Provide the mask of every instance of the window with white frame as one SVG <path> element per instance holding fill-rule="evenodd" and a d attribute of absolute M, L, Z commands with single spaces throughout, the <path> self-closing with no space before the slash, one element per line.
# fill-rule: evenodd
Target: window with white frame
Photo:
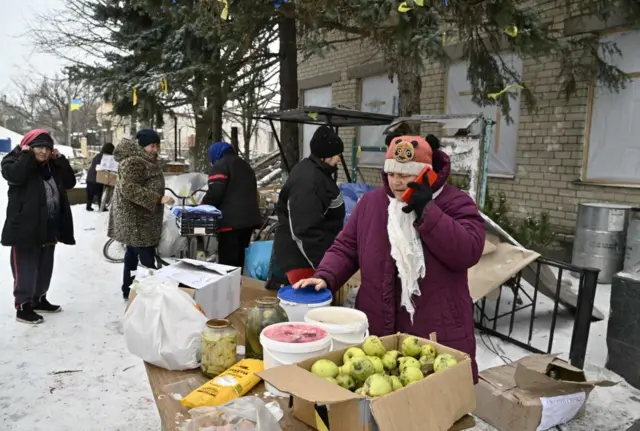
<path fill-rule="evenodd" d="M 399 98 L 397 76 L 390 79 L 388 75 L 382 75 L 378 76 L 362 78 L 361 111 L 382 114 L 397 115 L 398 111 L 398 102 Z M 387 126 L 363 126 L 359 128 L 359 137 L 360 155 L 358 161 L 359 164 L 365 166 L 374 166 L 379 167 L 383 165 L 386 149 L 385 142 L 385 138 L 382 133 Z"/>
<path fill-rule="evenodd" d="M 329 86 L 307 90 L 303 92 L 303 106 L 332 107 L 332 87 Z M 303 127 L 303 145 L 301 155 L 301 159 L 310 156 L 310 141 L 313 135 L 319 126 L 304 124 Z"/>
<path fill-rule="evenodd" d="M 586 162 L 583 167 L 582 180 L 618 184 L 640 185 L 640 30 L 616 33 L 602 38 L 602 42 L 614 42 L 620 50 L 622 55 L 613 57 L 610 61 L 630 76 L 631 80 L 618 94 L 598 85 L 593 85 L 589 99 L 590 119 L 588 117 L 585 144 Z"/>
<path fill-rule="evenodd" d="M 451 64 L 448 72 L 446 94 L 446 114 L 469 114 L 482 113 L 496 122 L 492 132 L 489 158 L 488 173 L 495 176 L 514 176 L 516 172 L 516 159 L 519 121 L 520 115 L 520 97 L 518 93 L 515 99 L 510 99 L 510 112 L 513 122 L 509 125 L 497 106 L 490 106 L 480 107 L 472 101 L 471 85 L 467 77 L 467 62 L 460 61 Z M 503 54 L 501 56 L 506 65 L 521 76 L 523 64 L 521 58 L 513 54 Z M 480 133 L 478 125 L 473 133 Z"/>

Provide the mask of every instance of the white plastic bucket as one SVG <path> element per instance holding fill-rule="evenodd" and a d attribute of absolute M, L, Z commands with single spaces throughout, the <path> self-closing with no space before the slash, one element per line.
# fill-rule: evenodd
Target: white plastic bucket
<path fill-rule="evenodd" d="M 333 342 L 332 350 L 340 350 L 350 346 L 362 343 L 369 334 L 368 327 L 368 319 L 365 313 L 348 307 L 344 307 L 332 306 L 312 309 L 307 312 L 304 319 L 305 322 L 326 329 L 331 335 Z"/>
<path fill-rule="evenodd" d="M 331 304 L 332 298 L 328 299 L 327 301 L 315 304 L 311 304 L 292 302 L 280 299 L 280 305 L 286 312 L 290 322 L 305 322 L 304 318 L 307 312 L 312 309 L 320 307 L 325 307 Z"/>
<path fill-rule="evenodd" d="M 260 341 L 263 351 L 264 370 L 283 365 L 289 365 L 301 362 L 307 359 L 323 355 L 332 350 L 332 338 L 328 331 L 320 326 L 299 322 L 286 322 L 267 326 L 260 335 Z M 307 342 L 290 343 L 278 341 L 268 338 L 265 334 L 266 330 L 286 325 L 303 326 L 312 327 L 325 333 L 324 337 L 318 340 Z M 288 396 L 288 394 L 280 392 L 268 383 L 265 382 L 265 386 L 270 393 L 280 396 Z"/>

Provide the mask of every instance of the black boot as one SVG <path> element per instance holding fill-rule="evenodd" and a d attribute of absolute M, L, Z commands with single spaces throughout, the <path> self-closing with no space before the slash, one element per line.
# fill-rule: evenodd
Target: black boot
<path fill-rule="evenodd" d="M 43 317 L 34 311 L 32 305 L 27 303 L 20 305 L 17 309 L 16 316 L 16 320 L 19 322 L 29 324 L 39 324 L 44 322 Z"/>
<path fill-rule="evenodd" d="M 35 311 L 47 313 L 57 313 L 62 311 L 61 306 L 52 304 L 47 300 L 45 296 L 43 296 L 34 304 L 33 308 Z"/>
<path fill-rule="evenodd" d="M 91 212 L 92 211 L 93 211 L 92 205 L 91 203 L 87 203 L 86 208 L 86 210 Z"/>

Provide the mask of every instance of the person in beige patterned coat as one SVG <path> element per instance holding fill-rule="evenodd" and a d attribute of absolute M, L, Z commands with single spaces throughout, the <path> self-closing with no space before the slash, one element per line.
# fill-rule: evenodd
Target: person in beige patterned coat
<path fill-rule="evenodd" d="M 162 171 L 157 162 L 158 150 L 160 139 L 156 131 L 146 129 L 138 132 L 136 136 L 137 142 L 126 138 L 117 145 L 114 151 L 114 158 L 119 163 L 118 176 L 109 216 L 108 236 L 126 246 L 122 291 L 124 299 L 128 300 L 138 261 L 145 267 L 155 268 L 155 249 L 161 238 L 163 215 L 163 205 L 173 205 L 173 198 L 164 195 L 165 182 Z"/>

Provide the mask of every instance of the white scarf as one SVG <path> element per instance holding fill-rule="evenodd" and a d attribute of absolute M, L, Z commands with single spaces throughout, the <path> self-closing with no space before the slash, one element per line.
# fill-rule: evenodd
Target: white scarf
<path fill-rule="evenodd" d="M 422 244 L 418 233 L 413 224 L 417 218 L 413 210 L 408 214 L 401 211 L 407 204 L 393 197 L 389 197 L 387 230 L 391 247 L 391 255 L 395 261 L 401 282 L 401 304 L 409 314 L 412 325 L 415 307 L 412 299 L 413 295 L 420 296 L 419 280 L 425 277 L 426 269 Z"/>
<path fill-rule="evenodd" d="M 422 243 L 419 235 L 413 224 L 417 218 L 413 210 L 408 214 L 401 211 L 407 204 L 390 196 L 389 198 L 387 230 L 391 246 L 391 255 L 395 261 L 401 281 L 401 304 L 409 313 L 412 325 L 415 307 L 412 299 L 413 295 L 420 296 L 419 280 L 425 277 L 426 268 Z M 443 189 L 443 187 L 433 193 L 433 201 L 439 196 Z"/>

